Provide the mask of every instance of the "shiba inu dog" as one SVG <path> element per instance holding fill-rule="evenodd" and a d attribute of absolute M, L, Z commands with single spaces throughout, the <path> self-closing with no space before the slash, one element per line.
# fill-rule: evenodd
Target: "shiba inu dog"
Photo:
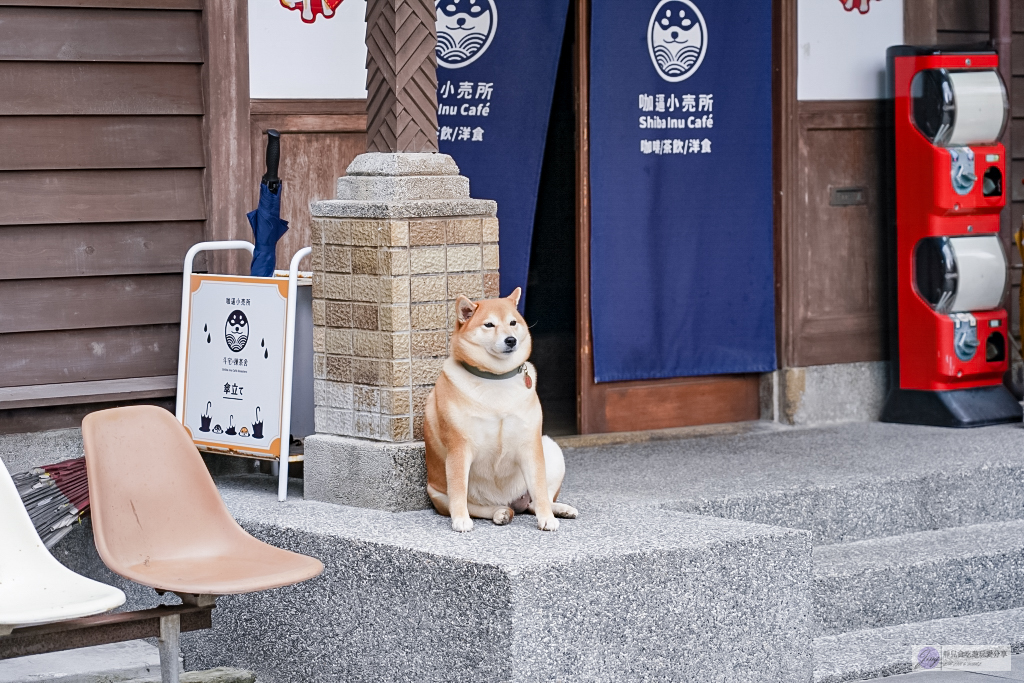
<path fill-rule="evenodd" d="M 508 298 L 473 302 L 461 295 L 456 299 L 457 319 L 451 339 L 451 353 L 426 403 L 424 430 L 428 479 L 427 492 L 439 514 L 452 517 L 452 528 L 460 533 L 472 530 L 472 518 L 489 519 L 499 525 L 508 524 L 516 513 L 527 511 L 536 515 L 539 529 L 553 531 L 559 527 L 556 517 L 575 518 L 578 510 L 556 501 L 565 472 L 563 454 L 553 440 L 542 436 L 542 412 L 536 389 L 537 376 L 534 366 L 527 361 L 533 347 L 529 330 L 516 308 L 522 291 L 518 287 Z"/>

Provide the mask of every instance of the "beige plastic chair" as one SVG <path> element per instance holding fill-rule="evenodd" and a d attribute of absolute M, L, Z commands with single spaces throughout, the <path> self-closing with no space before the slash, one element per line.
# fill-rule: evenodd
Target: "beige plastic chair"
<path fill-rule="evenodd" d="M 187 604 L 212 607 L 216 595 L 246 593 L 290 585 L 318 576 L 325 568 L 319 560 L 268 545 L 252 537 L 238 525 L 227 510 L 200 455 L 187 432 L 171 413 L 153 406 L 136 406 L 99 411 L 85 417 L 82 426 L 89 483 L 95 545 L 102 560 L 114 573 L 157 590 L 178 593 Z M 162 683 L 178 683 L 179 616 L 161 617 L 159 643 Z"/>
<path fill-rule="evenodd" d="M 199 453 L 185 429 L 170 412 L 154 406 L 135 406 L 98 411 L 85 417 L 82 427 L 89 481 L 95 543 L 100 557 L 112 571 L 126 578 L 161 591 L 203 595 L 240 594 L 291 585 L 320 575 L 324 565 L 316 559 L 274 547 L 252 537 L 235 522 L 224 504 Z"/>
<path fill-rule="evenodd" d="M 0 463 L 0 636 L 9 634 L 13 628 L 61 621 L 99 614 L 118 607 L 125 602 L 125 595 L 121 590 L 76 574 L 57 561 L 44 546 L 21 500 L 14 482 L 4 466 Z"/>

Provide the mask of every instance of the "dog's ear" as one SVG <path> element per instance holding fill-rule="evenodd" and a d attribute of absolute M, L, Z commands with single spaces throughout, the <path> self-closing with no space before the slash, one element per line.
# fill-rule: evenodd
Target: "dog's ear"
<path fill-rule="evenodd" d="M 515 290 L 506 298 L 512 301 L 514 306 L 518 306 L 519 301 L 521 296 L 521 288 L 516 286 Z"/>
<path fill-rule="evenodd" d="M 465 324 L 472 316 L 479 305 L 471 301 L 463 295 L 459 295 L 456 300 L 457 318 L 460 323 Z"/>

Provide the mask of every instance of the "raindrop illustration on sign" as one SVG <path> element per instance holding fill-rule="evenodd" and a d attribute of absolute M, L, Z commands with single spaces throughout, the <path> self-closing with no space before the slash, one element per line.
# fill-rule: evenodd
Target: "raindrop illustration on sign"
<path fill-rule="evenodd" d="M 264 355 L 265 359 L 267 359 L 269 354 L 267 350 L 265 350 Z"/>
<path fill-rule="evenodd" d="M 204 331 L 208 331 L 208 325 L 204 324 Z"/>
<path fill-rule="evenodd" d="M 261 347 L 264 347 L 265 345 L 265 339 L 261 339 Z"/>
<path fill-rule="evenodd" d="M 211 336 L 209 333 L 207 336 L 207 342 L 210 343 L 211 343 Z"/>

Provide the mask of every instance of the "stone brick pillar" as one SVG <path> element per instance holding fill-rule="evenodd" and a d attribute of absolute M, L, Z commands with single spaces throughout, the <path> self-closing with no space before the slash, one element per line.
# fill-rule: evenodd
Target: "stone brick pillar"
<path fill-rule="evenodd" d="M 316 435 L 306 439 L 305 496 L 317 500 L 397 511 L 430 507 L 425 492 L 422 432 L 424 403 L 448 354 L 449 335 L 455 320 L 454 300 L 460 293 L 474 299 L 498 296 L 498 227 L 495 202 L 470 199 L 468 179 L 460 175 L 456 164 L 448 155 L 367 153 L 356 158 L 338 183 L 336 200 L 313 203 L 314 332 L 316 412 Z"/>
<path fill-rule="evenodd" d="M 470 198 L 469 183 L 450 156 L 438 154 L 435 0 L 367 0 L 367 153 L 357 157 L 337 184 L 337 199 L 313 203 L 315 425 L 317 433 L 305 439 L 305 497 L 317 500 L 396 511 L 429 508 L 422 438 L 424 404 L 448 353 L 449 333 L 455 322 L 454 300 L 460 293 L 475 299 L 498 296 L 498 227 L 495 202 Z"/>

